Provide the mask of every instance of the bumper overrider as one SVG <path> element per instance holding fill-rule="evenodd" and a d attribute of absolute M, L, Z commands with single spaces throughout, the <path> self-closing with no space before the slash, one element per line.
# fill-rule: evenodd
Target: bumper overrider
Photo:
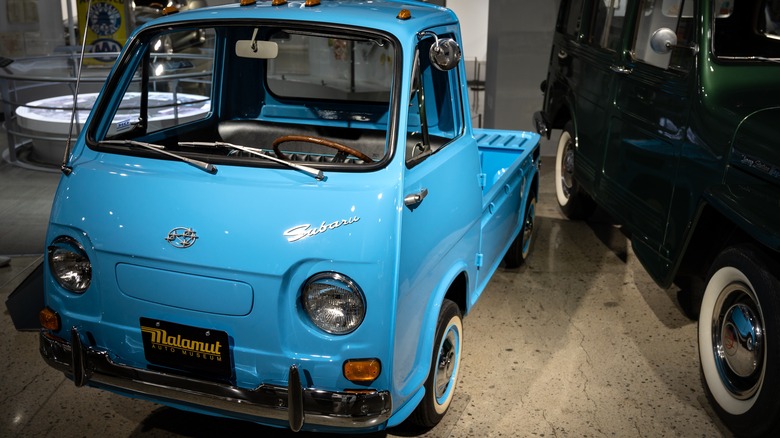
<path fill-rule="evenodd" d="M 130 392 L 162 401 L 167 400 L 179 405 L 195 407 L 226 416 L 261 422 L 265 420 L 286 421 L 293 431 L 299 431 L 304 425 L 317 427 L 355 429 L 370 429 L 387 422 L 391 412 L 391 397 L 388 391 L 370 391 L 357 393 L 326 391 L 302 387 L 299 369 L 295 364 L 290 367 L 287 387 L 262 384 L 253 390 L 157 371 L 126 366 L 114 362 L 106 351 L 101 351 L 85 345 L 77 328 L 72 328 L 70 342 L 42 331 L 39 337 L 41 354 L 49 365 L 71 376 L 76 386 L 89 385 L 126 392 Z"/>

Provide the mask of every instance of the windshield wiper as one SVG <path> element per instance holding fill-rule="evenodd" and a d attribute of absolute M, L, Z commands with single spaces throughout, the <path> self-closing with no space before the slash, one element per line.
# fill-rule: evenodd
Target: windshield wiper
<path fill-rule="evenodd" d="M 319 181 L 323 181 L 325 177 L 322 171 L 308 166 L 298 164 L 280 159 L 263 153 L 260 149 L 223 142 L 179 142 L 179 146 L 206 147 L 225 147 L 245 152 L 291 168 L 297 170 L 313 177 Z"/>
<path fill-rule="evenodd" d="M 164 155 L 169 156 L 189 164 L 211 174 L 216 174 L 217 168 L 212 164 L 202 161 L 189 158 L 167 151 L 164 146 L 160 145 L 132 140 L 104 140 L 99 142 L 99 144 L 109 144 L 133 146 L 139 147 L 159 153 Z"/>

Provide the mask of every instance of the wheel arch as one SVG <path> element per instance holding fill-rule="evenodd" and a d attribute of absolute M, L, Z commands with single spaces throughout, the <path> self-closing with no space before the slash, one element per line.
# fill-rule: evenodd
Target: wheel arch
<path fill-rule="evenodd" d="M 742 243 L 750 244 L 762 249 L 766 256 L 777 263 L 780 259 L 780 253 L 774 248 L 744 229 L 750 222 L 745 223 L 739 225 L 732 219 L 733 215 L 726 214 L 715 204 L 711 202 L 703 202 L 693 223 L 690 234 L 674 274 L 675 281 L 686 277 L 694 276 L 704 279 L 710 266 L 721 251 L 730 246 Z M 723 237 L 718 239 L 713 239 L 713 235 Z"/>
<path fill-rule="evenodd" d="M 684 288 L 691 288 L 694 295 L 693 307 L 697 308 L 703 292 L 704 285 L 710 267 L 721 252 L 728 247 L 743 244 L 751 245 L 762 250 L 769 262 L 780 267 L 780 252 L 758 239 L 740 226 L 729 216 L 719 209 L 716 204 L 703 201 L 693 222 L 691 230 L 677 267 L 671 277 L 676 284 Z M 723 238 L 713 239 L 715 235 Z"/>

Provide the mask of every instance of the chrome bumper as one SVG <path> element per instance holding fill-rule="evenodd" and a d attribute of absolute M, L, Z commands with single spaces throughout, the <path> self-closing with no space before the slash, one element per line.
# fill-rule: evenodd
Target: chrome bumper
<path fill-rule="evenodd" d="M 380 425 L 389 419 L 391 411 L 391 397 L 388 391 L 377 391 L 354 393 L 325 391 L 302 387 L 298 369 L 295 365 L 291 366 L 287 387 L 262 384 L 253 390 L 151 370 L 125 366 L 112 361 L 107 352 L 94 349 L 83 344 L 81 336 L 75 328 L 71 330 L 72 343 L 41 331 L 40 338 L 40 353 L 49 365 L 71 376 L 77 386 L 89 385 L 126 391 L 161 401 L 170 401 L 180 405 L 196 407 L 231 417 L 260 422 L 267 420 L 286 421 L 293 431 L 298 431 L 304 426 L 344 428 L 349 429 L 369 429 Z"/>

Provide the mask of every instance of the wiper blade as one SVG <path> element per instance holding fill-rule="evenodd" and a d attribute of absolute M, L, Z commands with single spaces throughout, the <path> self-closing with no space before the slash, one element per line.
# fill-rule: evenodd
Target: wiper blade
<path fill-rule="evenodd" d="M 179 142 L 178 144 L 182 146 L 201 147 L 225 147 L 245 152 L 294 169 L 311 176 L 319 181 L 323 181 L 326 178 L 321 170 L 280 159 L 264 153 L 260 149 L 249 147 L 223 142 Z"/>
<path fill-rule="evenodd" d="M 104 140 L 99 142 L 99 144 L 111 144 L 132 146 L 136 146 L 162 154 L 182 161 L 196 167 L 211 174 L 216 174 L 217 168 L 213 164 L 202 161 L 189 158 L 167 151 L 164 146 L 150 143 L 131 140 Z"/>

